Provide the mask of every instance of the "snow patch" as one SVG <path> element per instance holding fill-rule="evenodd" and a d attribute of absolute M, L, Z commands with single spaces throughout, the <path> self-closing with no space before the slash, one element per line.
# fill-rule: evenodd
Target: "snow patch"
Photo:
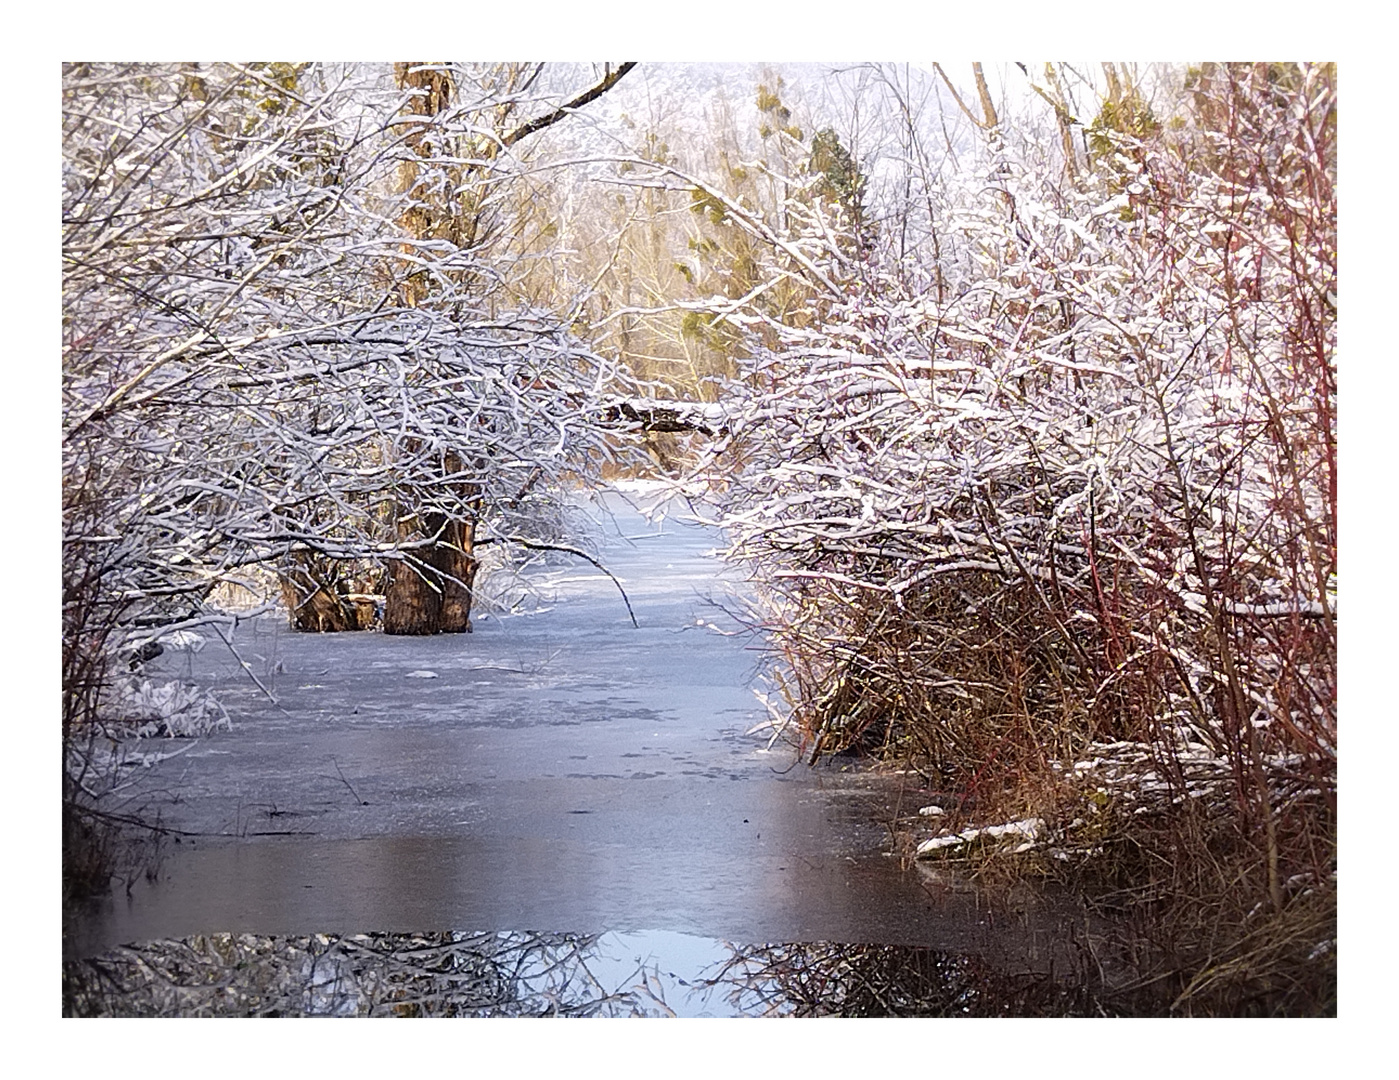
<path fill-rule="evenodd" d="M 918 856 L 933 854 L 948 849 L 961 847 L 974 842 L 990 840 L 1010 841 L 1021 840 L 1009 850 L 1011 854 L 1027 851 L 1034 847 L 1045 831 L 1045 822 L 1039 818 L 1027 818 L 993 826 L 967 828 L 958 833 L 934 837 L 920 844 L 916 852 Z"/>

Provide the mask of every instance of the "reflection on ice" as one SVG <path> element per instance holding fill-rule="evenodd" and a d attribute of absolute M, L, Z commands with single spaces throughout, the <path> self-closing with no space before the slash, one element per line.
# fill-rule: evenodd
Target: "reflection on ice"
<path fill-rule="evenodd" d="M 644 1001 L 644 979 L 640 991 L 611 991 L 589 970 L 599 939 L 579 934 L 448 933 L 280 936 L 214 934 L 121 947 L 97 958 L 64 964 L 64 1015 L 187 1016 L 567 1016 L 647 1014 L 656 1004 Z"/>
<path fill-rule="evenodd" d="M 590 935 L 511 932 L 278 936 L 216 934 L 130 945 L 64 965 L 64 1014 L 71 1016 L 400 1016 L 511 1017 L 524 1016 L 1045 1016 L 1098 1015 L 1112 1011 L 1096 996 L 1081 970 L 1066 981 L 1051 974 L 1008 971 L 975 954 L 950 954 L 922 947 L 828 943 L 738 945 L 680 933 L 652 931 Z"/>

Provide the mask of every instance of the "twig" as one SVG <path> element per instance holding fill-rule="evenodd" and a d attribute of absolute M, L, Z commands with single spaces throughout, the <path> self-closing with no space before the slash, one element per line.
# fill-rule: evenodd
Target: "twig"
<path fill-rule="evenodd" d="M 211 624 L 241 667 L 258 687 L 274 705 L 280 705 L 276 698 L 258 678 L 248 663 L 244 661 L 233 645 L 231 640 L 217 623 Z"/>
<path fill-rule="evenodd" d="M 507 148 L 524 138 L 563 119 L 571 113 L 583 107 L 609 90 L 632 69 L 636 66 L 637 62 L 622 62 L 616 70 L 607 72 L 599 82 L 551 112 L 527 123 L 501 138 L 501 145 Z"/>
<path fill-rule="evenodd" d="M 361 799 L 353 787 L 346 778 L 340 768 L 336 759 L 332 755 L 331 760 L 336 769 L 340 779 L 350 791 L 355 800 L 361 805 L 370 805 L 367 801 Z"/>

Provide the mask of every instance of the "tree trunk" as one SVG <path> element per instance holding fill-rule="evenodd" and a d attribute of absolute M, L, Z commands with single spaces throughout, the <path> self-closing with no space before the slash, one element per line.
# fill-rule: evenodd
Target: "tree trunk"
<path fill-rule="evenodd" d="M 404 553 L 405 557 L 392 563 L 385 595 L 383 633 L 398 635 L 430 635 L 438 632 L 442 603 L 441 581 L 435 565 L 435 546 L 426 548 L 417 548 Z M 400 518 L 398 529 L 400 540 L 419 540 L 423 534 L 419 517 Z M 431 515 L 426 524 L 429 536 L 436 531 L 433 526 L 442 526 L 441 515 Z"/>
<path fill-rule="evenodd" d="M 386 593 L 383 630 L 386 634 L 413 635 L 473 632 L 470 617 L 473 584 L 478 564 L 474 557 L 474 522 L 449 521 L 440 515 L 430 515 L 427 522 L 429 535 L 440 533 L 440 542 L 414 552 L 415 563 L 403 561 L 394 563 Z M 405 535 L 416 535 L 417 529 L 404 528 Z"/>
<path fill-rule="evenodd" d="M 477 566 L 473 553 L 474 539 L 474 522 L 449 522 L 442 542 L 434 549 L 435 561 L 445 573 L 438 628 L 444 633 L 471 633 L 473 628 L 470 619 L 472 592 Z"/>
<path fill-rule="evenodd" d="M 972 66 L 975 80 L 984 116 L 983 126 L 988 130 L 996 128 L 999 124 L 999 120 L 980 62 L 974 62 Z"/>
<path fill-rule="evenodd" d="M 406 562 L 397 562 L 392 569 L 386 595 L 383 625 L 383 633 L 401 635 L 429 635 L 437 632 L 441 608 L 441 594 L 437 585 L 427 579 L 433 575 L 430 567 L 416 567 Z"/>
<path fill-rule="evenodd" d="M 283 601 L 288 611 L 294 630 L 310 632 L 336 632 L 366 629 L 359 605 L 346 599 L 346 583 L 342 580 L 339 563 L 321 556 L 298 552 L 291 555 L 291 565 L 279 571 L 278 576 Z"/>
<path fill-rule="evenodd" d="M 416 539 L 441 534 L 443 542 L 414 550 L 409 556 L 418 562 L 396 561 L 392 567 L 386 592 L 383 625 L 385 634 L 422 635 L 469 630 L 470 593 L 443 577 L 443 572 L 456 576 L 457 555 L 443 544 L 452 544 L 460 527 L 438 513 L 424 517 L 400 518 L 399 539 Z M 447 71 L 405 61 L 394 66 L 399 86 L 425 91 L 406 106 L 408 113 L 432 117 L 447 108 L 455 90 Z M 430 238 L 442 231 L 453 234 L 456 223 L 452 205 L 430 207 L 420 202 L 406 213 L 400 223 L 408 235 L 417 240 Z M 403 284 L 405 304 L 413 307 L 428 299 L 428 276 L 422 272 L 408 275 Z M 420 167 L 410 159 L 400 163 L 398 182 L 403 191 L 412 193 L 420 180 Z M 422 154 L 422 131 L 409 129 L 405 145 Z M 411 244 L 405 246 L 405 255 L 414 250 Z"/>

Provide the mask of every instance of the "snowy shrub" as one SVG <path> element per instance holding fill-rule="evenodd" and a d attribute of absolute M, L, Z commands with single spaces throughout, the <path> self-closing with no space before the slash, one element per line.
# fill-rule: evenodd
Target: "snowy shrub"
<path fill-rule="evenodd" d="M 729 395 L 733 443 L 744 465 L 725 495 L 731 557 L 747 565 L 762 590 L 782 664 L 772 673 L 803 725 L 814 757 L 859 744 L 931 763 L 994 799 L 999 785 L 1033 776 L 1064 785 L 1062 766 L 1093 744 L 1129 740 L 1147 747 L 1166 799 L 1186 788 L 1176 757 L 1206 747 L 1234 778 L 1234 797 L 1266 824 L 1296 795 L 1334 800 L 1336 715 L 1334 74 L 1320 67 L 1280 75 L 1248 68 L 1212 68 L 1197 76 L 1192 123 L 1146 140 L 1117 135 L 1116 152 L 1075 184 L 1061 185 L 990 139 L 977 168 L 945 184 L 939 229 L 944 261 L 911 271 L 907 261 L 851 260 L 819 201 L 794 203 L 785 245 L 772 248 L 767 274 L 806 280 L 811 298 L 797 318 L 746 309 L 748 355 Z"/>
<path fill-rule="evenodd" d="M 179 681 L 155 682 L 140 677 L 120 680 L 112 687 L 102 710 L 107 725 L 116 732 L 138 738 L 162 737 L 173 738 L 198 738 L 231 728 L 229 717 L 215 696 L 206 690 Z"/>

